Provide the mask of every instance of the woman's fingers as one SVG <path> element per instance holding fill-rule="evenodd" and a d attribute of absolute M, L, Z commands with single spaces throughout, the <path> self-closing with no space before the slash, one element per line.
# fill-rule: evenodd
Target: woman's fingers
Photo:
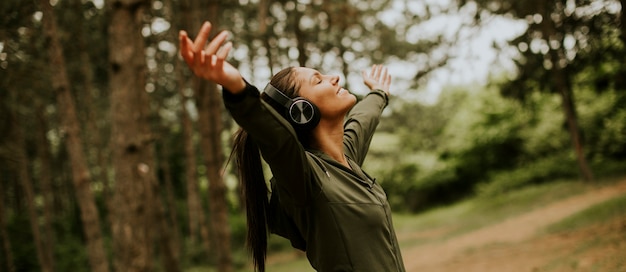
<path fill-rule="evenodd" d="M 182 57 L 189 66 L 193 63 L 193 53 L 191 50 L 190 44 L 192 44 L 192 42 L 188 37 L 186 32 L 184 31 L 180 31 L 179 34 L 179 39 L 180 53 Z"/>
<path fill-rule="evenodd" d="M 216 54 L 218 60 L 222 60 L 226 59 L 229 53 L 233 46 L 231 42 L 227 42 L 224 46 L 220 48 Z"/>
<path fill-rule="evenodd" d="M 386 83 L 388 77 L 387 68 L 385 67 L 382 68 L 381 76 L 380 80 L 385 84 L 385 81 Z"/>
<path fill-rule="evenodd" d="M 363 78 L 365 84 L 372 90 L 376 89 L 380 89 L 389 95 L 389 86 L 390 88 L 392 78 L 388 71 L 388 68 L 382 65 L 373 65 L 369 72 L 365 70 L 361 71 Z"/>
<path fill-rule="evenodd" d="M 363 74 L 364 78 L 366 76 L 376 81 L 381 82 L 381 83 L 386 81 L 388 76 L 388 70 L 385 66 L 379 65 L 373 65 L 368 76 L 364 73 Z"/>
<path fill-rule="evenodd" d="M 212 40 L 210 42 L 207 47 L 204 51 L 205 51 L 207 55 L 213 55 L 217 53 L 221 46 L 228 36 L 228 32 L 226 31 L 222 31 Z"/>
<path fill-rule="evenodd" d="M 191 65 L 198 67 L 205 63 L 205 54 L 203 50 L 209 35 L 211 27 L 211 25 L 209 22 L 205 22 L 201 27 L 196 38 L 193 42 L 192 50 L 193 56 L 193 64 Z"/>
<path fill-rule="evenodd" d="M 204 47 L 204 45 L 208 39 L 211 27 L 211 26 L 210 22 L 204 22 L 202 26 L 198 33 L 197 37 L 193 43 L 193 52 L 195 53 L 199 53 Z"/>
<path fill-rule="evenodd" d="M 372 76 L 375 80 L 379 80 L 380 79 L 380 75 L 381 65 L 374 65 L 372 69 Z"/>

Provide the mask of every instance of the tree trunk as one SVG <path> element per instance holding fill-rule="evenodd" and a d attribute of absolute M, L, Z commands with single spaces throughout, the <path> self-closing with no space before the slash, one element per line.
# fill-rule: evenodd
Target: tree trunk
<path fill-rule="evenodd" d="M 102 128 L 101 121 L 106 114 L 106 110 L 100 109 L 94 101 L 94 98 L 98 99 L 99 95 L 93 85 L 93 81 L 92 62 L 89 56 L 89 48 L 86 41 L 87 36 L 83 27 L 83 22 L 79 20 L 77 27 L 76 41 L 79 48 L 80 70 L 83 77 L 83 89 L 80 93 L 83 98 L 83 107 L 86 117 L 84 121 L 86 143 L 86 147 L 91 149 L 95 154 L 95 163 L 91 162 L 97 170 L 94 178 L 102 184 L 102 191 L 101 195 L 107 211 L 104 220 L 103 226 L 107 227 L 112 225 L 111 212 L 113 208 L 112 199 L 112 187 L 109 175 L 109 149 Z M 72 0 L 74 11 L 78 14 L 82 14 L 82 0 Z M 105 227 L 104 231 L 105 235 L 111 230 Z"/>
<path fill-rule="evenodd" d="M 180 83 L 178 89 L 183 101 L 182 105 L 181 114 L 183 125 L 183 143 L 185 151 L 185 175 L 187 183 L 187 199 L 189 207 L 189 232 L 193 241 L 199 232 L 202 243 L 202 247 L 210 259 L 211 255 L 211 243 L 210 234 L 203 208 L 201 198 L 200 191 L 198 187 L 198 177 L 196 149 L 193 140 L 193 123 L 186 106 L 192 99 L 193 95 L 186 95 L 184 91 L 186 79 L 183 71 L 180 59 L 177 59 L 176 68 L 179 78 Z M 206 19 L 202 12 L 201 3 L 195 2 L 193 3 L 189 0 L 181 0 L 181 20 L 180 24 L 182 29 L 196 29 L 200 27 L 200 22 Z"/>
<path fill-rule="evenodd" d="M 214 233 L 218 267 L 218 271 L 223 272 L 228 272 L 233 271 L 230 240 L 231 239 L 230 228 L 228 221 L 228 208 L 226 196 L 227 189 L 221 173 L 221 169 L 224 162 L 221 137 L 222 129 L 222 105 L 221 96 L 217 89 L 217 85 L 211 82 L 205 81 L 196 77 L 194 80 L 194 87 L 198 112 L 198 119 L 201 138 L 200 143 L 209 182 L 209 205 L 211 220 L 210 220 Z M 208 8 L 209 14 L 208 18 L 213 24 L 212 32 L 213 36 L 218 28 L 218 7 L 216 1 L 211 1 Z"/>
<path fill-rule="evenodd" d="M 258 36 L 261 40 L 266 48 L 267 51 L 268 67 L 270 70 L 270 75 L 274 75 L 274 63 L 273 52 L 272 47 L 270 43 L 270 37 L 268 37 L 267 32 L 268 27 L 267 24 L 267 19 L 269 10 L 270 0 L 260 0 L 258 7 L 258 12 L 257 17 L 258 15 L 259 31 Z M 251 58 L 252 62 L 254 57 L 254 52 L 249 52 Z"/>
<path fill-rule="evenodd" d="M 583 179 L 588 182 L 592 182 L 594 178 L 591 170 L 588 165 L 585 155 L 583 144 L 581 137 L 580 129 L 578 123 L 573 94 L 571 87 L 567 80 L 567 75 L 564 69 L 553 67 L 552 76 L 555 87 L 561 96 L 562 101 L 562 105 L 567 122 L 567 124 L 571 139 L 577 159 L 579 169 Z"/>
<path fill-rule="evenodd" d="M 201 98 L 202 104 L 209 107 L 202 112 L 209 115 L 202 119 L 208 119 L 209 123 L 201 122 L 201 124 L 207 124 L 206 128 L 208 135 L 202 132 L 202 138 L 204 143 L 203 150 L 207 151 L 205 158 L 209 183 L 209 202 L 213 227 L 216 237 L 216 247 L 218 254 L 218 271 L 223 272 L 228 272 L 233 271 L 230 242 L 231 238 L 230 226 L 228 220 L 228 205 L 226 197 L 227 188 L 223 179 L 222 168 L 224 161 L 221 138 L 222 130 L 222 106 L 221 96 L 215 84 L 208 84 L 207 88 L 202 88 L 206 92 L 204 97 Z"/>
<path fill-rule="evenodd" d="M 626 47 L 626 0 L 620 0 L 621 5 L 620 20 L 620 39 L 622 43 L 622 47 Z M 619 69 L 622 71 L 616 74 L 616 84 L 615 88 L 619 91 L 626 91 L 626 77 L 623 76 L 626 74 L 626 69 L 625 65 L 620 65 Z M 626 54 L 622 54 L 622 64 L 626 63 Z"/>
<path fill-rule="evenodd" d="M 179 252 L 178 247 L 174 238 L 178 229 L 175 225 L 177 221 L 168 222 L 165 209 L 159 193 L 154 193 L 151 206 L 153 206 L 155 218 L 159 231 L 151 234 L 157 236 L 161 249 L 164 270 L 170 272 L 180 272 L 179 261 L 177 252 Z M 171 180 L 168 176 L 170 171 L 166 169 L 167 161 L 162 164 L 165 173 L 164 173 L 166 185 L 166 195 L 171 196 Z M 159 188 L 159 183 L 155 180 L 152 191 L 157 192 L 161 191 Z M 172 210 L 176 210 L 172 200 L 171 204 Z M 171 197 L 166 198 L 171 200 Z M 164 158 L 168 158 L 165 155 Z"/>
<path fill-rule="evenodd" d="M 115 174 L 115 185 L 113 198 L 112 225 L 114 264 L 116 271 L 152 271 L 152 246 L 150 232 L 154 218 L 152 209 L 149 205 L 153 198 L 152 185 L 155 181 L 154 140 L 150 132 L 149 113 L 149 97 L 145 90 L 146 76 L 146 62 L 144 52 L 144 38 L 141 33 L 143 22 L 144 9 L 149 7 L 150 0 L 113 0 L 109 2 L 110 11 L 109 34 L 110 92 L 112 129 L 111 134 L 112 163 Z"/>
<path fill-rule="evenodd" d="M 43 22 L 46 36 L 49 40 L 49 53 L 50 57 L 52 86 L 56 94 L 59 112 L 66 135 L 66 146 L 70 159 L 73 184 L 75 188 L 76 196 L 79 205 L 82 222 L 87 245 L 87 251 L 91 268 L 91 271 L 107 272 L 109 268 L 106 256 L 101 232 L 99 215 L 91 188 L 91 177 L 86 162 L 80 134 L 79 124 L 73 99 L 71 95 L 62 48 L 58 39 L 56 21 L 53 10 L 48 0 L 41 0 L 44 17 Z"/>
<path fill-rule="evenodd" d="M 13 258 L 11 249 L 11 245 L 7 231 L 7 227 L 5 219 L 4 192 L 5 192 L 3 188 L 2 184 L 5 180 L 0 180 L 0 240 L 2 243 L 2 250 L 4 257 L 4 268 L 1 266 L 3 262 L 0 262 L 0 270 L 10 272 L 15 272 L 15 267 L 13 262 Z"/>
<path fill-rule="evenodd" d="M 16 126 L 13 113 L 9 106 L 13 102 L 10 98 L 12 94 L 8 92 L 0 92 L 0 116 L 4 116 L 0 123 L 0 129 L 3 133 L 0 134 L 0 172 L 2 173 L 0 176 L 0 240 L 2 243 L 1 256 L 4 255 L 4 263 L 0 262 L 0 270 L 11 272 L 15 272 L 14 260 L 13 257 L 10 238 L 7 231 L 5 204 L 11 207 L 10 203 L 5 202 L 6 198 L 4 197 L 12 194 L 16 196 L 14 188 L 19 185 L 14 182 L 8 182 L 16 180 L 9 177 L 16 167 L 15 153 L 16 147 L 13 141 L 13 132 Z M 7 184 L 9 188 L 5 187 L 4 184 Z M 18 197 L 12 197 L 15 199 Z"/>
<path fill-rule="evenodd" d="M 213 83 L 197 79 L 196 96 L 197 97 L 199 120 L 199 128 L 201 136 L 201 146 L 204 156 L 204 162 L 207 172 L 209 183 L 209 204 L 212 228 L 215 236 L 215 243 L 218 260 L 218 271 L 223 272 L 233 271 L 232 264 L 230 241 L 230 228 L 228 222 L 228 212 L 226 196 L 227 189 L 223 180 L 221 173 L 221 169 L 224 162 L 223 155 L 221 138 L 222 124 L 221 116 L 222 111 L 220 94 L 217 89 L 217 86 Z"/>
<path fill-rule="evenodd" d="M 172 253 L 178 266 L 179 253 L 181 248 L 180 236 L 179 234 L 178 215 L 176 207 L 176 201 L 174 192 L 174 188 L 172 180 L 172 174 L 170 165 L 167 159 L 169 156 L 169 148 L 164 144 L 163 151 L 161 167 L 163 170 L 164 182 L 166 187 L 165 191 L 166 203 L 165 207 L 170 207 L 169 212 L 169 223 L 165 215 L 163 221 L 171 225 L 170 230 L 172 234 L 170 238 L 171 240 L 171 248 L 173 249 Z"/>
<path fill-rule="evenodd" d="M 200 237 L 200 233 L 201 225 L 205 225 L 202 220 L 203 216 L 203 212 L 200 200 L 200 195 L 198 187 L 198 183 L 195 150 L 193 142 L 193 125 L 186 106 L 189 100 L 185 95 L 183 87 L 179 87 L 181 98 L 182 96 L 181 114 L 183 134 L 183 142 L 185 158 L 185 171 L 187 195 L 189 226 L 189 232 L 192 243 L 195 243 L 197 237 Z M 204 248 L 208 254 L 209 247 Z"/>
<path fill-rule="evenodd" d="M 52 180 L 53 175 L 51 170 L 52 168 L 51 164 L 52 160 L 51 156 L 50 145 L 46 137 L 47 129 L 46 119 L 43 105 L 38 105 L 36 112 L 38 124 L 37 137 L 37 154 L 39 165 L 39 169 L 40 193 L 43 199 L 44 225 L 43 225 L 45 234 L 50 245 L 55 245 L 55 237 L 53 229 L 54 215 L 54 196 Z M 52 255 L 51 258 L 52 265 L 54 266 L 54 259 Z"/>
<path fill-rule="evenodd" d="M 567 123 L 568 128 L 582 178 L 588 182 L 593 181 L 593 175 L 586 160 L 580 130 L 578 123 L 573 93 L 571 86 L 570 78 L 567 72 L 566 65 L 562 64 L 562 60 L 565 60 L 565 55 L 561 52 L 564 48 L 561 47 L 557 48 L 550 48 L 548 53 L 552 66 L 550 73 L 552 78 L 552 83 L 557 92 L 561 95 L 562 105 Z M 550 45 L 550 39 L 556 39 L 557 30 L 551 18 L 552 9 L 547 6 L 555 4 L 550 2 L 538 1 L 543 4 L 539 4 L 540 13 L 544 19 L 541 26 L 543 36 Z M 564 44 L 561 39 L 560 44 Z"/>
<path fill-rule="evenodd" d="M 302 13 L 296 10 L 295 12 L 294 21 L 295 35 L 297 42 L 298 55 L 298 59 L 299 65 L 303 67 L 306 66 L 306 62 L 308 61 L 308 57 L 306 47 L 306 34 L 300 27 L 300 22 L 302 17 L 303 17 Z"/>
<path fill-rule="evenodd" d="M 181 67 L 181 62 L 177 59 L 175 68 L 178 79 L 178 91 L 181 98 L 181 104 L 180 115 L 181 121 L 185 163 L 185 174 L 188 210 L 189 232 L 189 237 L 193 245 L 199 236 L 199 231 L 201 222 L 200 218 L 203 213 L 200 202 L 200 196 L 198 188 L 195 148 L 193 142 L 193 124 L 186 105 L 191 101 L 185 93 L 186 85 L 185 76 Z M 180 23 L 181 29 L 188 29 L 192 25 L 190 22 L 193 15 L 189 1 L 181 1 L 181 21 Z M 208 254 L 209 247 L 205 248 Z"/>
<path fill-rule="evenodd" d="M 31 229 L 33 237 L 33 242 L 35 246 L 40 266 L 41 272 L 50 272 L 54 271 L 51 258 L 51 247 L 44 241 L 45 237 L 42 237 L 39 225 L 39 217 L 35 205 L 35 194 L 27 163 L 29 161 L 26 150 L 26 145 L 21 127 L 18 123 L 13 135 L 17 146 L 17 154 L 14 154 L 17 161 L 17 169 L 18 179 L 24 195 L 26 207 L 30 219 Z"/>
<path fill-rule="evenodd" d="M 620 24 L 621 30 L 620 37 L 624 46 L 626 46 L 626 0 L 620 0 L 621 7 L 620 16 Z"/>
<path fill-rule="evenodd" d="M 189 99 L 184 93 L 183 83 L 179 89 L 182 100 L 181 115 L 183 131 L 183 140 L 185 159 L 185 171 L 187 195 L 190 239 L 193 245 L 198 237 L 206 254 L 210 253 L 210 241 L 209 232 L 202 207 L 200 192 L 198 185 L 197 169 L 196 165 L 197 159 L 195 152 L 195 146 L 193 142 L 193 124 L 185 105 L 187 105 Z M 179 73 L 180 78 L 184 79 L 183 73 Z M 181 70 L 179 64 L 177 69 Z"/>
<path fill-rule="evenodd" d="M 78 44 L 80 65 L 80 72 L 83 77 L 83 89 L 80 93 L 83 99 L 83 108 L 85 111 L 85 116 L 86 138 L 87 146 L 91 147 L 95 156 L 95 165 L 97 175 L 95 176 L 103 185 L 104 201 L 110 211 L 111 194 L 110 181 L 108 175 L 108 164 L 106 143 L 103 139 L 101 126 L 99 121 L 104 118 L 97 112 L 100 110 L 94 102 L 94 98 L 100 97 L 93 85 L 92 61 L 90 60 L 89 53 L 90 48 L 88 46 L 84 29 L 83 22 L 78 20 L 75 31 L 77 32 L 75 36 Z M 80 14 L 83 12 L 82 7 L 82 0 L 72 0 L 72 5 L 75 13 Z"/>

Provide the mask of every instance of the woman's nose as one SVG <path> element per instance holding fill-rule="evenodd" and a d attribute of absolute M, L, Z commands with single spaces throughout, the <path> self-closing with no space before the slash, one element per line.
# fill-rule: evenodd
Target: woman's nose
<path fill-rule="evenodd" d="M 333 76 L 331 76 L 331 83 L 334 85 L 338 84 L 338 83 L 340 79 L 341 78 L 337 75 Z"/>

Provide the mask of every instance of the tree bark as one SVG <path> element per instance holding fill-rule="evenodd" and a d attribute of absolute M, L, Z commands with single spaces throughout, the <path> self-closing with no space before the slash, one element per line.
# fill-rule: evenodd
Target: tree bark
<path fill-rule="evenodd" d="M 113 208 L 112 199 L 113 194 L 112 189 L 111 180 L 109 176 L 109 150 L 110 150 L 102 129 L 104 127 L 99 120 L 103 120 L 107 114 L 105 109 L 100 109 L 94 101 L 94 98 L 98 99 L 99 96 L 96 89 L 93 84 L 94 80 L 92 62 L 89 56 L 89 49 L 87 41 L 87 36 L 83 27 L 83 22 L 79 21 L 75 31 L 77 31 L 76 38 L 79 50 L 80 67 L 80 71 L 83 77 L 83 89 L 81 93 L 83 98 L 83 108 L 86 114 L 84 122 L 86 146 L 88 148 L 87 155 L 90 151 L 95 153 L 95 162 L 92 162 L 92 169 L 96 168 L 94 179 L 102 184 L 102 191 L 101 196 L 106 206 L 106 218 L 103 218 L 104 221 L 103 226 L 107 227 L 112 225 L 111 212 Z M 82 0 L 72 0 L 72 4 L 76 14 L 82 14 Z M 104 230 L 105 236 L 110 230 L 106 227 Z"/>
<path fill-rule="evenodd" d="M 620 24 L 621 30 L 620 37 L 624 46 L 626 46 L 626 0 L 620 0 L 621 7 L 620 18 Z"/>
<path fill-rule="evenodd" d="M 201 138 L 200 143 L 209 182 L 209 207 L 211 218 L 210 222 L 214 233 L 218 267 L 218 271 L 223 272 L 228 272 L 233 271 L 230 240 L 231 238 L 230 227 L 228 221 L 228 208 L 226 196 L 227 189 L 222 176 L 221 170 L 224 160 L 221 137 L 222 129 L 222 105 L 221 96 L 215 83 L 202 80 L 196 77 L 194 80 L 194 87 L 198 112 L 198 119 Z M 213 36 L 219 27 L 218 16 L 218 5 L 216 0 L 210 2 L 208 9 L 208 18 L 213 24 L 212 32 Z"/>
<path fill-rule="evenodd" d="M 156 236 L 161 247 L 164 270 L 170 272 L 180 272 L 179 261 L 177 252 L 179 252 L 175 239 L 177 228 L 175 225 L 177 221 L 168 222 L 165 209 L 159 193 L 154 193 L 151 205 L 154 210 L 155 220 L 157 224 L 159 231 L 152 234 Z M 165 171 L 166 195 L 171 197 L 171 179 L 168 178 L 169 170 L 163 170 Z M 153 192 L 159 192 L 159 184 L 156 180 L 153 184 Z M 169 167 L 165 161 L 162 165 L 163 168 Z M 172 209 L 170 210 L 175 210 L 175 206 L 171 205 Z M 173 200 L 172 202 L 169 204 L 173 204 Z"/>
<path fill-rule="evenodd" d="M 189 226 L 189 231 L 191 242 L 195 244 L 196 238 L 200 238 L 203 243 L 207 254 L 210 250 L 207 228 L 204 220 L 204 212 L 202 208 L 200 194 L 198 184 L 195 149 L 193 142 L 193 124 L 185 105 L 187 104 L 189 100 L 184 93 L 184 88 L 180 87 L 180 94 L 182 98 L 181 117 L 183 133 L 183 142 L 185 158 L 185 171 L 187 195 Z"/>
<path fill-rule="evenodd" d="M 588 182 L 593 181 L 593 175 L 591 170 L 588 165 L 585 155 L 578 121 L 570 78 L 567 72 L 566 66 L 562 64 L 562 60 L 565 60 L 565 55 L 560 51 L 565 50 L 561 47 L 557 48 L 550 48 L 548 56 L 552 64 L 550 74 L 552 78 L 552 85 L 561 96 L 563 108 L 574 151 L 576 155 L 580 173 L 583 179 Z M 541 24 L 541 28 L 544 39 L 550 44 L 550 39 L 556 39 L 557 30 L 554 22 L 550 19 L 553 9 L 548 6 L 555 3 L 543 1 L 538 1 L 540 12 L 544 19 Z M 561 39 L 560 44 L 564 44 Z"/>
<path fill-rule="evenodd" d="M 38 105 L 36 111 L 38 124 L 37 137 L 37 154 L 39 165 L 39 169 L 40 193 L 43 199 L 44 224 L 43 225 L 44 231 L 49 245 L 55 245 L 55 235 L 53 230 L 54 216 L 54 196 L 52 180 L 53 175 L 51 170 L 52 168 L 51 164 L 52 160 L 51 156 L 50 145 L 46 137 L 47 129 L 46 119 L 43 107 L 42 105 Z M 54 266 L 54 255 L 50 256 L 52 266 Z"/>
<path fill-rule="evenodd" d="M 195 146 L 193 142 L 193 123 L 186 108 L 189 99 L 184 93 L 184 89 L 182 83 L 179 89 L 182 98 L 181 115 L 181 121 L 183 129 L 183 140 L 185 159 L 185 172 L 186 182 L 189 225 L 189 230 L 191 242 L 194 243 L 198 237 L 206 254 L 211 253 L 210 240 L 210 235 L 206 220 L 202 206 L 200 192 L 198 184 L 197 167 L 196 168 L 197 157 L 195 153 Z M 179 74 L 181 79 L 185 79 L 181 72 Z"/>
<path fill-rule="evenodd" d="M 620 20 L 620 39 L 622 43 L 622 47 L 626 47 L 626 0 L 620 0 L 621 5 Z M 622 72 L 616 73 L 616 89 L 620 91 L 626 91 L 626 77 L 623 76 L 626 74 L 626 69 L 625 65 L 620 65 L 620 71 Z M 626 63 L 626 54 L 622 54 L 622 64 Z"/>
<path fill-rule="evenodd" d="M 108 175 L 108 159 L 106 144 L 104 138 L 99 120 L 103 119 L 99 113 L 99 109 L 93 99 L 99 97 L 93 82 L 94 78 L 92 70 L 92 62 L 89 56 L 89 48 L 87 42 L 87 36 L 84 30 L 83 21 L 78 21 L 76 27 L 76 40 L 78 44 L 80 64 L 80 72 L 83 77 L 83 89 L 81 93 L 83 100 L 83 108 L 86 112 L 85 116 L 86 138 L 87 146 L 91 147 L 95 156 L 95 166 L 97 175 L 95 176 L 103 185 L 103 197 L 108 209 L 110 210 L 111 195 L 111 190 L 110 181 Z M 82 0 L 72 0 L 72 5 L 76 14 L 80 14 L 83 12 L 82 7 Z"/>
<path fill-rule="evenodd" d="M 11 249 L 11 245 L 7 231 L 7 227 L 5 219 L 5 214 L 4 197 L 3 193 L 5 192 L 2 185 L 4 181 L 0 179 L 0 241 L 2 241 L 2 251 L 5 258 L 5 266 L 2 270 L 6 269 L 7 272 L 15 272 L 15 267 L 13 262 L 13 258 Z"/>
<path fill-rule="evenodd" d="M 306 48 L 306 34 L 300 27 L 300 22 L 303 15 L 302 13 L 296 10 L 294 18 L 294 32 L 297 42 L 297 48 L 299 53 L 298 56 L 298 62 L 301 67 L 305 67 L 308 60 L 308 56 Z"/>
<path fill-rule="evenodd" d="M 112 226 L 114 265 L 116 271 L 153 271 L 152 248 L 150 230 L 154 221 L 154 212 L 149 205 L 153 199 L 152 184 L 156 182 L 154 154 L 154 140 L 150 130 L 149 115 L 149 97 L 145 90 L 146 78 L 146 67 L 144 38 L 142 32 L 144 10 L 149 7 L 150 0 L 113 0 L 108 2 L 110 10 L 109 35 L 110 93 L 111 111 L 111 135 L 112 163 L 115 174 L 112 217 Z"/>
<path fill-rule="evenodd" d="M 211 222 L 213 229 L 215 238 L 214 238 L 217 255 L 218 271 L 222 272 L 233 271 L 230 242 L 230 227 L 228 221 L 228 206 L 226 198 L 226 186 L 222 177 L 221 169 L 224 162 L 221 137 L 222 127 L 222 115 L 221 98 L 215 84 L 207 81 L 199 81 L 196 90 L 196 95 L 198 106 L 198 119 L 201 137 L 200 143 L 204 156 L 204 164 L 207 170 L 207 174 L 209 181 L 209 206 L 211 213 Z"/>
<path fill-rule="evenodd" d="M 270 0 L 260 0 L 258 6 L 258 12 L 257 16 L 259 25 L 259 31 L 258 36 L 263 43 L 267 51 L 268 68 L 270 69 L 270 75 L 274 75 L 274 60 L 272 47 L 270 43 L 270 38 L 267 34 L 267 30 L 268 28 L 267 23 L 267 19 L 269 10 Z M 252 62 L 255 55 L 252 49 L 249 53 L 251 57 Z"/>
<path fill-rule="evenodd" d="M 26 151 L 26 146 L 21 126 L 17 124 L 14 134 L 14 138 L 18 147 L 15 155 L 17 163 L 16 167 L 17 171 L 18 179 L 22 189 L 27 211 L 29 215 L 33 240 L 36 250 L 40 266 L 41 272 L 50 272 L 54 271 L 51 258 L 52 254 L 47 250 L 51 249 L 42 236 L 39 224 L 39 217 L 35 205 L 35 194 L 31 177 L 27 164 L 28 158 Z"/>
<path fill-rule="evenodd" d="M 167 225 L 165 226 L 171 226 L 169 232 L 171 232 L 170 240 L 172 251 L 172 256 L 175 260 L 178 267 L 179 254 L 181 247 L 180 237 L 179 233 L 178 216 L 174 191 L 171 168 L 168 160 L 169 154 L 169 148 L 164 144 L 163 151 L 161 167 L 163 170 L 164 182 L 166 187 L 165 190 L 165 197 L 166 203 L 165 207 L 170 207 L 168 215 L 169 215 L 169 223 L 167 218 L 164 213 L 163 220 Z"/>
<path fill-rule="evenodd" d="M 227 189 L 221 174 L 221 168 L 224 162 L 223 155 L 221 138 L 222 124 L 221 116 L 222 116 L 221 98 L 215 84 L 197 79 L 196 95 L 197 99 L 201 139 L 201 146 L 204 156 L 203 156 L 209 182 L 209 207 L 210 211 L 212 228 L 214 232 L 216 251 L 218 259 L 218 271 L 223 272 L 233 271 L 232 262 L 230 240 L 230 229 L 228 221 L 228 210 L 226 196 Z"/>
<path fill-rule="evenodd" d="M 48 0 L 41 0 L 44 17 L 43 22 L 46 36 L 49 41 L 49 53 L 50 57 L 52 86 L 55 90 L 61 122 L 66 134 L 66 146 L 70 159 L 73 183 L 80 210 L 80 214 L 86 239 L 89 261 L 92 271 L 108 272 L 109 267 L 105 252 L 100 226 L 99 214 L 95 203 L 95 199 L 91 190 L 91 179 L 82 145 L 78 120 L 73 99 L 70 92 L 70 87 L 61 45 L 57 36 L 56 18 Z"/>
<path fill-rule="evenodd" d="M 189 236 L 193 245 L 197 241 L 201 241 L 207 255 L 211 250 L 209 232 L 202 207 L 200 192 L 198 188 L 198 170 L 196 166 L 197 160 L 195 146 L 193 140 L 193 122 L 187 108 L 188 103 L 192 101 L 191 96 L 185 95 L 185 76 L 182 68 L 181 61 L 177 59 L 175 65 L 176 73 L 178 76 L 178 92 L 181 98 L 181 104 L 180 115 L 183 132 L 183 147 L 185 154 L 185 180 L 187 184 L 187 200 L 189 224 Z M 195 14 L 188 0 L 185 0 L 181 2 L 181 20 L 180 24 L 182 29 L 190 29 L 196 20 L 202 20 L 199 18 L 194 18 Z"/>

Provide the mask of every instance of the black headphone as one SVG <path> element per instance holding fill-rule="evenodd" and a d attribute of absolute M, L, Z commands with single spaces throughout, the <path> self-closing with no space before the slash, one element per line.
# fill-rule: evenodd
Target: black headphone
<path fill-rule="evenodd" d="M 290 98 L 272 85 L 268 83 L 264 90 L 264 93 L 273 100 L 285 108 L 286 119 L 297 129 L 308 130 L 313 129 L 320 122 L 320 116 L 319 109 L 313 103 L 302 97 Z"/>

